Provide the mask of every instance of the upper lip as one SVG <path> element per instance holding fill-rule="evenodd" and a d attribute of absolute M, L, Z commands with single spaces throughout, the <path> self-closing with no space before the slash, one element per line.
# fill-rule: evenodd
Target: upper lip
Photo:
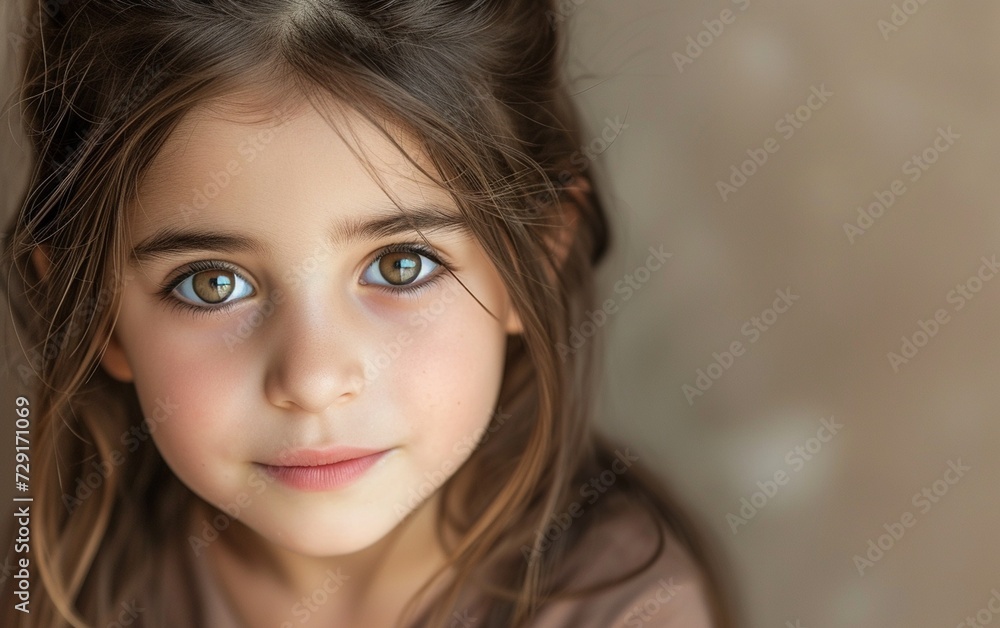
<path fill-rule="evenodd" d="M 272 461 L 264 463 L 269 466 L 292 467 L 310 467 L 328 465 L 359 458 L 386 451 L 386 449 L 376 449 L 340 446 L 322 449 L 300 449 L 283 452 Z"/>

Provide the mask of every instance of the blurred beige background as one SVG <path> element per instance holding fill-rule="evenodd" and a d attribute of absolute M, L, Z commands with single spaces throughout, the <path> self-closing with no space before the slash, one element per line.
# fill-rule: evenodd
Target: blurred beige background
<path fill-rule="evenodd" d="M 554 18 L 571 26 L 568 67 L 594 139 L 580 150 L 604 172 L 618 243 L 601 276 L 605 295 L 620 306 L 601 329 L 609 335 L 603 425 L 636 448 L 691 505 L 731 559 L 747 627 L 956 626 L 979 614 L 979 625 L 1000 624 L 998 561 L 1000 508 L 993 494 L 1000 472 L 991 444 L 999 441 L 998 335 L 990 331 L 1000 300 L 1000 280 L 987 262 L 1000 253 L 995 156 L 1000 144 L 1000 78 L 993 69 L 1000 52 L 1000 6 L 987 1 L 767 2 L 760 0 L 676 1 L 565 0 Z M 0 168 L 5 174 L 22 166 L 6 127 L 0 146 Z M 9 376 L 0 405 L 9 426 L 18 382 Z M 672 254 L 658 271 L 647 263 L 650 246 Z M 0 457 L 10 455 L 11 427 L 0 433 Z M 8 33 L 21 18 L 6 0 Z M 9 75 L 11 46 L 5 37 L 4 70 Z M 17 192 L 5 186 L 2 201 L 9 202 Z"/>

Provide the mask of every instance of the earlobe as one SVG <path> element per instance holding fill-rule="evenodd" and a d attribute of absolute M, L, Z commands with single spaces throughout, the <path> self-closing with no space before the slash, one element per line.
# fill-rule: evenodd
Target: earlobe
<path fill-rule="evenodd" d="M 31 251 L 30 258 L 37 274 L 44 280 L 50 267 L 51 261 L 49 253 L 49 246 L 40 244 Z"/>
<path fill-rule="evenodd" d="M 524 330 L 522 322 L 516 310 L 513 306 L 509 306 L 507 310 L 507 315 L 506 320 L 504 323 L 505 332 L 509 335 L 519 335 L 524 333 Z"/>
<path fill-rule="evenodd" d="M 116 333 L 112 332 L 105 350 L 101 358 L 100 363 L 103 369 L 113 378 L 122 382 L 132 382 L 134 378 L 132 370 L 122 345 L 118 339 Z"/>

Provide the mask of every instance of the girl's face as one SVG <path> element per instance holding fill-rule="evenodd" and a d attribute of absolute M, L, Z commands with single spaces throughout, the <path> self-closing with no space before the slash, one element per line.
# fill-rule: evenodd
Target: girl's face
<path fill-rule="evenodd" d="M 199 496 L 279 545 L 307 555 L 324 556 L 355 552 L 379 540 L 458 469 L 493 416 L 501 382 L 506 335 L 522 331 L 498 274 L 463 223 L 451 197 L 419 173 L 389 141 L 351 112 L 344 112 L 354 131 L 341 138 L 311 106 L 275 115 L 267 122 L 200 107 L 186 117 L 151 166 L 127 222 L 136 255 L 129 263 L 136 272 L 124 288 L 122 308 L 102 365 L 115 379 L 134 382 L 154 442 L 172 471 Z M 405 212 L 400 212 L 349 146 L 361 147 Z M 202 536 L 209 540 L 226 520 L 217 518 Z M 427 238 L 429 248 L 404 218 L 407 214 Z M 450 267 L 472 295 L 446 271 Z"/>

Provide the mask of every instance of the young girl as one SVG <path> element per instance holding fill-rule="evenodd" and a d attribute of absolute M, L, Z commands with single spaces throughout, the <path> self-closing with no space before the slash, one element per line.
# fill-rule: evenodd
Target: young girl
<path fill-rule="evenodd" d="M 607 221 L 590 171 L 571 157 L 584 141 L 559 68 L 556 4 L 534 0 L 156 0 L 37 3 L 20 100 L 37 165 L 22 206 L 7 231 L 6 271 L 25 358 L 16 364 L 19 415 L 30 424 L 30 502 L 17 502 L 1 614 L 3 626 L 291 627 L 302 626 L 665 626 L 687 628 L 729 625 L 717 579 L 693 528 L 661 494 L 632 449 L 607 443 L 589 429 L 595 347 L 570 340 L 594 300 L 593 273 L 608 244 Z"/>

